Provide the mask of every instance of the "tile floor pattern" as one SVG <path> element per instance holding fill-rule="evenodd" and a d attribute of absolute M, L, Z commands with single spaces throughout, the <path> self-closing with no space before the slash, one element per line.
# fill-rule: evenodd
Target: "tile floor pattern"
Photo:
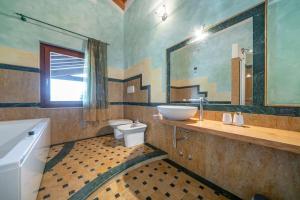
<path fill-rule="evenodd" d="M 140 145 L 136 147 L 128 148 L 124 147 L 123 141 L 116 140 L 111 136 L 105 136 L 101 137 L 93 138 L 76 142 L 73 148 L 67 156 L 50 170 L 44 174 L 37 199 L 55 199 L 53 200 L 67 199 L 80 189 L 86 184 L 110 169 L 116 166 L 140 155 L 153 152 L 153 149 L 145 145 Z M 54 146 L 51 149 L 48 161 L 59 152 L 55 151 L 60 147 Z"/>
<path fill-rule="evenodd" d="M 48 162 L 50 160 L 58 154 L 62 149 L 64 145 L 62 144 L 60 145 L 56 145 L 51 147 L 49 151 L 49 153 L 47 158 Z"/>
<path fill-rule="evenodd" d="M 204 185 L 171 165 L 163 160 L 159 160 L 140 167 L 125 174 L 117 177 L 107 183 L 90 195 L 89 200 L 115 200 L 113 199 L 122 200 L 167 200 L 165 199 L 175 200 L 179 199 L 186 200 L 202 199 L 209 200 L 224 200 L 228 198 L 220 195 L 210 188 Z"/>

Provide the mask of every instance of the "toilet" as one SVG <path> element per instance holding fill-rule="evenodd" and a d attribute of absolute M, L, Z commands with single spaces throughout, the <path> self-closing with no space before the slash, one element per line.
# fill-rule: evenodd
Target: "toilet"
<path fill-rule="evenodd" d="M 114 130 L 114 135 L 115 139 L 122 139 L 123 137 L 123 133 L 118 130 L 117 127 L 121 125 L 132 124 L 133 122 L 132 120 L 124 119 L 118 119 L 114 120 L 109 120 L 108 123 Z"/>
<path fill-rule="evenodd" d="M 124 134 L 124 138 L 125 144 L 126 147 L 130 147 L 142 144 L 144 143 L 144 134 L 147 127 L 147 125 L 139 122 L 135 123 L 123 125 L 121 125 L 117 127 L 120 132 Z"/>

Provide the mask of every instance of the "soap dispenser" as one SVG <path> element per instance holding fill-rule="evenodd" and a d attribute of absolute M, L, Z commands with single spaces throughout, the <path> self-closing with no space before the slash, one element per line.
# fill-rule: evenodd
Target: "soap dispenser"
<path fill-rule="evenodd" d="M 236 112 L 234 115 L 233 120 L 233 124 L 237 126 L 243 126 L 244 125 L 244 121 L 243 116 L 241 112 Z"/>

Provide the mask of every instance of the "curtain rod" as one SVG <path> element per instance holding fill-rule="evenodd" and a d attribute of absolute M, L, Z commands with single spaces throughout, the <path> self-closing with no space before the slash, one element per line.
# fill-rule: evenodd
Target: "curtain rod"
<path fill-rule="evenodd" d="M 67 29 L 62 28 L 60 27 L 46 22 L 33 18 L 20 13 L 14 13 L 19 16 L 20 16 L 20 19 L 25 22 L 28 20 L 26 19 L 29 19 L 40 23 L 45 24 L 49 26 L 51 26 L 64 31 L 71 33 L 75 35 L 76 35 L 89 39 L 95 39 L 90 37 L 89 37 L 85 35 L 71 31 Z M 103 42 L 108 45 L 110 44 L 105 42 Z"/>

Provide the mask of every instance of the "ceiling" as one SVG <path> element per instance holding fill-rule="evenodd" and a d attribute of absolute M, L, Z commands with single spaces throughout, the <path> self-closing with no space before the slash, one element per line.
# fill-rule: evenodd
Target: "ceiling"
<path fill-rule="evenodd" d="M 112 0 L 113 2 L 117 4 L 120 8 L 124 10 L 125 9 L 126 1 L 128 0 Z"/>

